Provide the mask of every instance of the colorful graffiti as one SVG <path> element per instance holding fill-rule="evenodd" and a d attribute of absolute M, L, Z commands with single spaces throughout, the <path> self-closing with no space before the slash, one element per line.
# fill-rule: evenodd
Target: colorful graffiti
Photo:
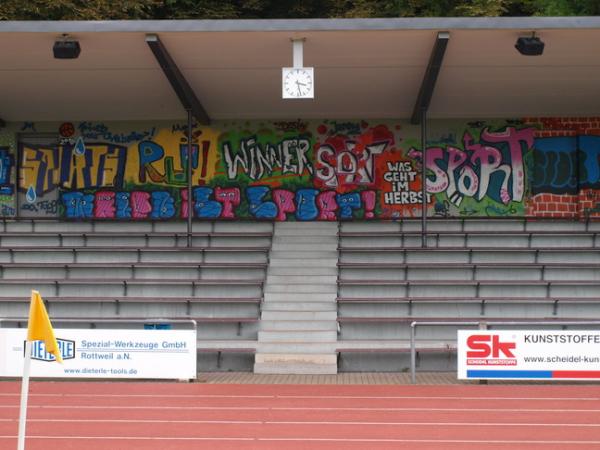
<path fill-rule="evenodd" d="M 306 172 L 312 175 L 313 167 L 308 155 L 311 148 L 310 141 L 305 138 L 287 138 L 278 143 L 261 146 L 255 136 L 240 140 L 239 148 L 234 150 L 230 142 L 223 142 L 222 150 L 227 176 L 230 180 L 236 179 L 240 170 L 253 181 L 272 176 L 277 169 L 283 174 L 302 175 Z"/>
<path fill-rule="evenodd" d="M 14 187 L 11 181 L 11 173 L 13 169 L 14 164 L 12 155 L 9 152 L 9 148 L 0 148 L 0 195 L 4 196 L 8 195 L 12 195 L 14 191 Z"/>
<path fill-rule="evenodd" d="M 386 126 L 377 126 L 371 129 L 360 131 L 355 135 L 343 134 L 337 134 L 339 123 L 334 123 L 336 134 L 326 137 L 324 141 L 315 146 L 316 169 L 315 186 L 337 189 L 342 191 L 355 189 L 362 186 L 369 187 L 375 187 L 378 181 L 375 175 L 375 162 L 386 150 L 394 144 L 394 135 Z M 359 125 L 352 126 L 348 122 L 343 130 L 360 130 Z"/>
<path fill-rule="evenodd" d="M 243 195 L 239 188 L 203 187 L 192 188 L 192 217 L 208 219 L 235 219 L 246 218 L 284 221 L 292 218 L 299 221 L 348 219 L 357 218 L 374 218 L 373 211 L 375 203 L 375 191 L 366 191 L 338 194 L 334 191 L 323 191 L 309 188 L 292 191 L 284 189 L 272 189 L 267 186 L 250 186 L 245 189 Z M 159 219 L 187 218 L 187 189 L 183 189 L 176 193 L 165 191 L 138 191 L 126 192 L 98 191 L 94 193 L 83 191 L 70 191 L 61 193 L 61 202 L 65 208 L 65 217 L 72 219 Z M 247 206 L 248 214 L 240 214 L 237 208 L 243 200 Z M 181 213 L 177 214 L 177 204 Z"/>
<path fill-rule="evenodd" d="M 402 122 L 384 121 L 324 121 L 222 122 L 208 128 L 193 124 L 190 162 L 188 158 L 187 125 L 180 123 L 92 123 L 35 124 L 38 132 L 56 131 L 60 138 L 55 146 L 20 142 L 18 150 L 19 191 L 22 198 L 18 210 L 30 216 L 56 216 L 75 219 L 132 220 L 180 220 L 188 217 L 231 220 L 248 219 L 287 221 L 420 218 L 424 200 L 428 215 L 448 217 L 550 215 L 576 217 L 597 215 L 600 192 L 600 134 L 587 133 L 585 127 L 560 130 L 564 122 L 524 119 L 497 121 L 440 121 L 430 128 L 425 165 L 425 199 L 422 187 L 422 155 L 418 127 Z M 0 199 L 13 196 L 15 149 L 0 148 Z M 188 163 L 192 168 L 192 212 L 188 211 Z M 7 203 L 0 214 L 13 217 L 18 212 Z"/>
<path fill-rule="evenodd" d="M 35 195 L 34 199 L 44 194 L 55 190 L 60 187 L 68 189 L 97 188 L 110 186 L 119 187 L 123 186 L 127 147 L 101 143 L 86 143 L 84 154 L 76 154 L 74 145 L 61 145 L 54 147 L 33 146 L 24 143 L 21 147 L 21 176 L 22 183 L 21 188 L 27 190 L 33 189 Z"/>
<path fill-rule="evenodd" d="M 443 193 L 449 203 L 459 208 L 465 198 L 474 198 L 478 204 L 485 199 L 493 201 L 500 206 L 512 203 L 522 212 L 525 189 L 525 168 L 522 156 L 533 146 L 533 129 L 529 128 L 517 130 L 513 127 L 508 127 L 495 133 L 486 128 L 481 131 L 478 143 L 467 130 L 462 138 L 463 148 L 450 145 L 444 146 L 428 147 L 426 165 L 429 175 L 426 182 L 427 192 L 434 194 Z M 421 152 L 411 147 L 408 153 L 410 157 L 422 161 Z"/>
<path fill-rule="evenodd" d="M 10 152 L 8 147 L 0 147 L 0 216 L 5 217 L 15 216 L 16 210 L 14 206 L 14 183 L 12 178 L 12 174 L 14 166 L 14 160 L 13 156 Z"/>

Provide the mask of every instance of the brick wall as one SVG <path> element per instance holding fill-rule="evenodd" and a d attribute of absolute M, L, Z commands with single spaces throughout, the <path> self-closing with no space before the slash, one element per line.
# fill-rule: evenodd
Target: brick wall
<path fill-rule="evenodd" d="M 600 190 L 586 189 L 579 192 L 579 208 L 578 213 L 580 218 L 600 218 Z"/>
<path fill-rule="evenodd" d="M 535 195 L 530 200 L 526 212 L 527 216 L 562 218 L 600 218 L 600 203 L 600 191 L 591 189 L 581 190 L 578 195 L 564 194 L 559 195 L 546 193 Z M 566 117 L 560 118 L 548 117 L 546 118 L 523 118 L 524 124 L 532 126 L 536 129 L 534 137 L 575 137 L 579 135 L 600 135 L 600 117 Z"/>
<path fill-rule="evenodd" d="M 562 218 L 578 218 L 581 208 L 578 199 L 578 195 L 573 195 L 563 194 L 561 195 L 555 194 L 544 193 L 536 195 L 531 198 L 527 207 L 527 216 Z"/>
<path fill-rule="evenodd" d="M 600 117 L 563 117 L 561 118 L 551 117 L 545 118 L 523 118 L 524 124 L 537 128 L 535 136 L 540 137 L 567 136 L 588 135 L 600 135 Z"/>

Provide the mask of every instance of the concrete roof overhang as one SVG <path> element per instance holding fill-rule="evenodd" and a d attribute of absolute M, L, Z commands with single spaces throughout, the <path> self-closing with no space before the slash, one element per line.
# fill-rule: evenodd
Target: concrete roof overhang
<path fill-rule="evenodd" d="M 146 33 L 157 33 L 212 120 L 268 118 L 410 118 L 438 31 L 449 31 L 450 38 L 428 114 L 432 118 L 598 115 L 600 108 L 599 60 L 597 55 L 600 38 L 600 17 L 566 18 L 341 19 L 285 20 L 39 22 L 0 22 L 0 118 L 6 121 L 82 120 L 138 120 L 183 119 L 187 115 L 145 41 Z M 315 67 L 315 100 L 281 100 L 281 67 L 292 65 L 292 38 L 305 38 L 304 65 Z M 53 59 L 52 44 L 63 33 L 68 33 L 80 42 L 82 50 L 78 60 Z M 543 56 L 529 57 L 520 55 L 514 47 L 516 39 L 533 31 L 546 43 Z"/>

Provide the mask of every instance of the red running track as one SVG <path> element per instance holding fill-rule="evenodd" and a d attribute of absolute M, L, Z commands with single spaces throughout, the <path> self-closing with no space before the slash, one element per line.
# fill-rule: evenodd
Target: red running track
<path fill-rule="evenodd" d="M 30 386 L 26 450 L 85 450 L 280 449 L 292 450 L 307 449 L 372 449 L 503 450 L 529 449 L 576 450 L 600 449 L 600 385 L 522 385 L 518 386 L 450 385 L 437 386 L 367 385 L 249 385 L 89 382 L 32 382 Z M 0 450 L 16 449 L 19 408 L 20 382 L 0 382 Z"/>

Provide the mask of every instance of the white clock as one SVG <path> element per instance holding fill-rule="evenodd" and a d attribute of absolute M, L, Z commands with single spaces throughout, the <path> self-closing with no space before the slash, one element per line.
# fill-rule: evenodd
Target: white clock
<path fill-rule="evenodd" d="M 282 68 L 282 97 L 285 99 L 310 99 L 314 98 L 314 69 L 311 67 L 294 67 L 290 68 Z"/>

